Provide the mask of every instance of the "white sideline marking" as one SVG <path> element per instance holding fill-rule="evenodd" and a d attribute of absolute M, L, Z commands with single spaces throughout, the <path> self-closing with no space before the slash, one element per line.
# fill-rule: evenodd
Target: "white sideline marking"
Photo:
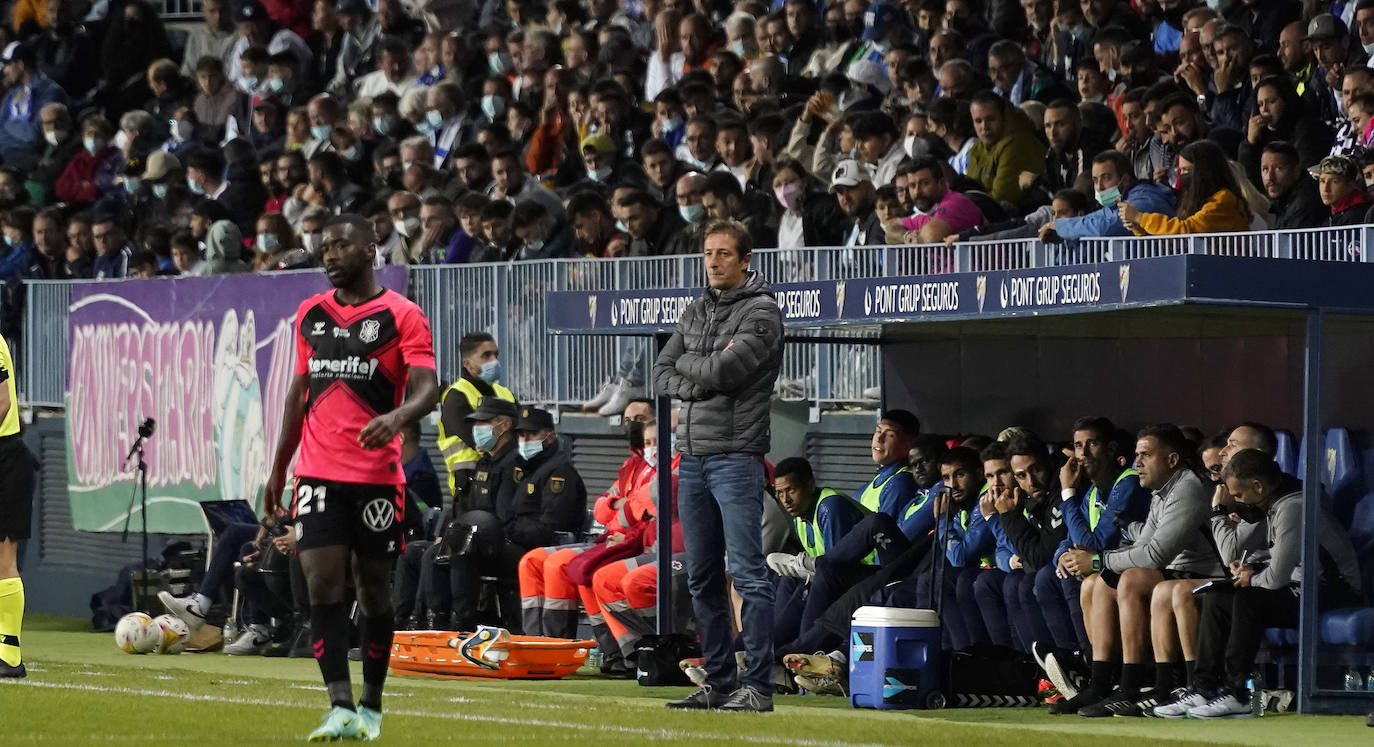
<path fill-rule="evenodd" d="M 651 739 L 732 741 L 763 744 L 782 744 L 800 747 L 833 747 L 836 741 L 774 737 L 752 736 L 659 728 L 651 728 L 492 716 L 446 712 L 431 712 L 415 710 L 387 710 L 390 715 L 491 723 L 517 726 L 544 727 L 601 733 L 611 732 Z M 129 695 L 167 697 L 181 700 L 232 704 L 319 710 L 320 706 L 252 698 L 237 698 L 172 691 L 20 680 L 6 686 L 115 693 Z M 847 747 L 894 747 L 889 745 L 854 743 Z"/>

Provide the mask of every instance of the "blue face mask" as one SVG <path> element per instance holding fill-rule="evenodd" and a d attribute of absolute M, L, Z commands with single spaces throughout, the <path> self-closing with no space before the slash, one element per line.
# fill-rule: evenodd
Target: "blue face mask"
<path fill-rule="evenodd" d="M 693 223 L 700 219 L 704 214 L 704 207 L 698 203 L 697 205 L 679 206 L 679 211 L 682 218 L 689 223 Z"/>
<path fill-rule="evenodd" d="M 521 458 L 527 461 L 533 458 L 542 452 L 544 446 L 543 442 L 539 440 L 533 441 L 522 441 L 518 444 L 518 451 Z"/>
<path fill-rule="evenodd" d="M 327 125 L 317 125 L 310 128 L 312 138 L 319 140 L 324 140 L 331 134 L 331 127 Z"/>
<path fill-rule="evenodd" d="M 444 122 L 444 117 L 440 111 L 432 109 L 427 111 L 426 116 L 426 120 L 429 125 L 436 130 L 440 129 Z"/>
<path fill-rule="evenodd" d="M 83 145 L 87 152 L 94 155 L 105 147 L 105 141 L 101 138 L 85 137 L 83 140 Z"/>
<path fill-rule="evenodd" d="M 499 360 L 493 360 L 482 364 L 478 377 L 488 384 L 498 382 L 503 374 L 502 366 Z"/>
<path fill-rule="evenodd" d="M 278 93 L 284 90 L 284 81 L 279 78 L 269 78 L 266 82 L 266 86 L 268 90 L 274 93 Z"/>
<path fill-rule="evenodd" d="M 204 188 L 200 185 L 196 183 L 188 176 L 187 179 L 187 185 L 192 194 L 199 196 L 204 194 Z"/>
<path fill-rule="evenodd" d="M 138 190 L 141 183 L 141 178 L 137 177 L 129 177 L 124 180 L 123 185 L 127 194 L 132 195 Z"/>
<path fill-rule="evenodd" d="M 612 175 L 612 168 L 608 166 L 592 170 L 587 170 L 587 176 L 589 180 L 598 183 L 602 183 Z"/>
<path fill-rule="evenodd" d="M 280 242 L 278 236 L 272 233 L 259 233 L 257 236 L 257 243 L 260 250 L 268 253 L 275 252 L 280 246 Z"/>
<path fill-rule="evenodd" d="M 482 96 L 480 105 L 481 109 L 488 119 L 495 120 L 504 114 L 506 106 L 505 100 L 503 97 L 491 95 Z"/>
<path fill-rule="evenodd" d="M 1116 204 L 1122 197 L 1119 186 L 1114 186 L 1106 190 L 1096 192 L 1095 196 L 1100 205 L 1104 207 L 1110 207 Z"/>
<path fill-rule="evenodd" d="M 17 242 L 12 236 L 8 235 L 4 235 L 4 242 L 7 246 L 11 247 L 15 246 Z"/>
<path fill-rule="evenodd" d="M 496 439 L 494 432 L 494 426 L 490 425 L 475 425 L 473 428 L 473 443 L 476 448 L 485 452 L 489 451 Z"/>
<path fill-rule="evenodd" d="M 160 200 L 166 197 L 168 188 L 167 185 L 159 184 L 154 184 L 152 187 L 152 191 L 155 197 Z"/>

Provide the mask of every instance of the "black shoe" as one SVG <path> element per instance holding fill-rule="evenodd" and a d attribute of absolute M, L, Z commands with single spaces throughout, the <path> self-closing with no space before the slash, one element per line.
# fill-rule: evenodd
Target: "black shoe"
<path fill-rule="evenodd" d="M 268 658 L 286 658 L 290 655 L 291 648 L 290 641 L 282 642 L 272 641 L 267 644 L 261 655 Z"/>
<path fill-rule="evenodd" d="M 362 661 L 362 651 L 360 647 L 353 647 L 348 650 L 347 657 L 349 661 L 360 662 Z"/>
<path fill-rule="evenodd" d="M 604 676 L 615 679 L 631 679 L 637 677 L 637 670 L 627 665 L 624 660 L 619 658 L 614 660 L 608 661 L 603 663 L 600 668 L 600 672 Z"/>
<path fill-rule="evenodd" d="M 766 694 L 748 686 L 743 686 L 738 689 L 723 703 L 716 707 L 716 710 L 732 712 L 753 712 L 760 713 L 773 711 L 773 699 L 771 694 Z"/>
<path fill-rule="evenodd" d="M 715 708 L 723 703 L 724 699 L 715 693 L 711 687 L 707 685 L 700 688 L 683 699 L 666 702 L 665 707 L 678 710 L 707 710 Z"/>
<path fill-rule="evenodd" d="M 309 623 L 304 623 L 298 627 L 290 646 L 288 656 L 291 658 L 314 658 L 311 630 Z"/>
<path fill-rule="evenodd" d="M 1128 705 L 1112 710 L 1112 715 L 1116 717 L 1154 717 L 1154 708 L 1174 702 L 1185 689 L 1181 688 L 1170 692 L 1160 693 L 1151 688 L 1140 691 L 1139 697 Z"/>
<path fill-rule="evenodd" d="M 1133 705 L 1143 696 L 1139 690 L 1124 690 L 1118 686 L 1111 694 L 1095 703 L 1080 707 L 1078 715 L 1088 718 L 1100 718 L 1113 716 L 1119 713 L 1123 715 L 1139 715 L 1128 713 Z"/>
<path fill-rule="evenodd" d="M 27 676 L 27 671 L 25 665 L 21 662 L 18 666 L 13 666 L 0 660 L 0 678 L 23 678 Z"/>
<path fill-rule="evenodd" d="M 1053 715 L 1066 715 L 1078 713 L 1080 709 L 1098 702 L 1102 700 L 1103 695 L 1087 690 L 1082 690 L 1076 696 L 1048 705 L 1048 712 Z"/>

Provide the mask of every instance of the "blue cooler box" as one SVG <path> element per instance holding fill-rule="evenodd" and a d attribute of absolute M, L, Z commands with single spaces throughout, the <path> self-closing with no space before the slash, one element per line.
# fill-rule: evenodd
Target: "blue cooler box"
<path fill-rule="evenodd" d="M 855 612 L 852 619 L 849 665 L 850 700 L 852 706 L 880 709 L 942 708 L 946 702 L 941 686 L 941 629 L 938 614 L 932 610 L 865 606 Z"/>

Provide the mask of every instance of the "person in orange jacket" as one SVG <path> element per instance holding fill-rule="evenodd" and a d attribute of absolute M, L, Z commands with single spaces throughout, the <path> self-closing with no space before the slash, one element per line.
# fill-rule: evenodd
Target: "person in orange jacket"
<path fill-rule="evenodd" d="M 591 600 L 583 596 L 589 615 L 594 604 L 602 616 L 611 640 L 597 639 L 604 656 L 620 661 L 631 660 L 641 637 L 655 633 L 655 619 L 657 604 L 657 551 L 655 547 L 657 534 L 657 517 L 647 522 L 643 532 L 645 546 L 643 554 L 605 565 L 594 572 L 588 589 Z M 680 454 L 674 454 L 672 466 L 673 490 L 672 531 L 673 575 L 685 577 L 685 552 L 680 525 L 677 520 L 676 495 Z M 608 673 L 616 673 L 616 667 L 602 667 Z"/>
<path fill-rule="evenodd" d="M 607 530 L 593 542 L 533 549 L 522 557 L 517 568 L 525 634 L 571 639 L 576 634 L 579 596 L 577 586 L 567 577 L 567 565 L 581 555 L 596 547 L 638 542 L 646 516 L 643 495 L 657 472 L 646 456 L 653 426 L 652 407 L 646 399 L 628 405 L 625 417 L 631 452 L 622 465 L 615 483 L 594 504 L 594 516 Z M 614 553 L 639 554 L 638 547 L 625 547 Z M 594 615 L 592 621 L 594 630 L 600 622 Z"/>

